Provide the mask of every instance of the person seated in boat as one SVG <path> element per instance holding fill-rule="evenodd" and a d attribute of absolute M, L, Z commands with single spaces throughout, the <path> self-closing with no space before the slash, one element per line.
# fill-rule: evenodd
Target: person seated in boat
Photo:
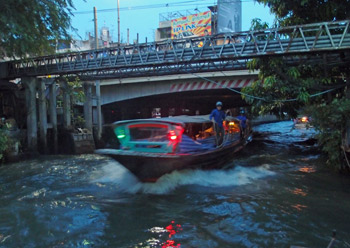
<path fill-rule="evenodd" d="M 223 125 L 223 121 L 225 120 L 226 116 L 225 112 L 222 109 L 222 102 L 218 101 L 216 104 L 216 108 L 212 110 L 212 111 L 209 117 L 210 120 L 213 121 L 214 128 L 216 136 L 216 145 L 218 146 L 222 144 L 224 135 L 225 135 L 225 131 Z"/>

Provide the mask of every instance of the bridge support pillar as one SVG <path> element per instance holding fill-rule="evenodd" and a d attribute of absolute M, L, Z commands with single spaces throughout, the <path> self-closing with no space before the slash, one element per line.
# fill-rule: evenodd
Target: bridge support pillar
<path fill-rule="evenodd" d="M 57 111 L 56 92 L 56 83 L 54 79 L 46 79 L 47 84 L 49 84 L 49 99 L 50 107 L 49 105 L 50 118 L 50 122 L 52 126 L 53 146 L 53 152 L 54 154 L 58 153 L 58 139 L 57 120 Z"/>
<path fill-rule="evenodd" d="M 68 87 L 68 83 L 64 80 L 62 80 L 61 85 L 63 89 L 63 127 L 66 128 L 70 127 L 71 125 L 71 103 L 69 91 Z"/>
<path fill-rule="evenodd" d="M 47 145 L 47 107 L 45 93 L 46 87 L 45 82 L 43 79 L 39 79 L 38 89 L 39 103 L 39 130 L 40 150 L 45 154 L 49 153 L 48 152 Z"/>
<path fill-rule="evenodd" d="M 347 119 L 346 122 L 345 131 L 344 143 L 344 148 L 349 154 L 350 152 L 350 119 Z M 346 94 L 347 99 L 350 99 L 350 87 L 348 86 L 347 85 Z M 350 82 L 350 77 L 345 79 L 347 83 Z"/>
<path fill-rule="evenodd" d="M 83 86 L 84 88 L 85 97 L 84 108 L 84 114 L 85 124 L 85 128 L 92 132 L 92 84 L 87 82 L 85 82 Z"/>
<path fill-rule="evenodd" d="M 38 130 L 37 121 L 36 100 L 36 85 L 37 79 L 33 77 L 23 77 L 22 81 L 25 87 L 26 102 L 27 112 L 27 134 L 28 146 L 28 150 L 32 152 L 37 152 L 37 138 Z"/>
<path fill-rule="evenodd" d="M 96 83 L 96 95 L 97 113 L 97 139 L 100 140 L 102 135 L 102 120 L 101 103 L 101 99 L 100 84 L 100 80 L 96 80 L 95 85 Z"/>

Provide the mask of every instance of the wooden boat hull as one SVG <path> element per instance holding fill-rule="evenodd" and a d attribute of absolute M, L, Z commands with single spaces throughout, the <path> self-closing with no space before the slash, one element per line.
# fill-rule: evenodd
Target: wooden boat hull
<path fill-rule="evenodd" d="M 243 148 L 251 138 L 250 136 L 246 139 L 238 140 L 226 146 L 205 152 L 189 154 L 159 154 L 138 152 L 123 150 L 105 149 L 97 150 L 96 153 L 107 155 L 111 157 L 120 163 L 138 178 L 141 182 L 154 182 L 163 175 L 173 172 L 174 170 L 195 169 L 210 169 L 221 168 L 233 159 L 235 153 Z"/>

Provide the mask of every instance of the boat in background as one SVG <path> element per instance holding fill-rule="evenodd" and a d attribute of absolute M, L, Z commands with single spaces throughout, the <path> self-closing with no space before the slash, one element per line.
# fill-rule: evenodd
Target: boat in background
<path fill-rule="evenodd" d="M 213 122 L 209 120 L 209 115 L 204 116 L 182 116 L 162 118 L 143 119 L 120 121 L 113 124 L 113 130 L 120 143 L 120 149 L 102 149 L 96 150 L 96 153 L 110 156 L 119 162 L 137 177 L 140 181 L 147 182 L 154 182 L 162 176 L 175 170 L 192 169 L 206 169 L 221 168 L 233 159 L 235 153 L 242 149 L 252 138 L 252 132 L 249 124 L 245 130 L 242 130 L 240 120 L 230 116 L 224 121 L 225 133 L 222 144 L 216 146 L 216 137 L 213 126 Z"/>
<path fill-rule="evenodd" d="M 297 118 L 293 120 L 294 126 L 294 128 L 300 129 L 311 128 L 312 126 L 311 121 L 311 117 L 305 116 L 301 116 L 297 117 Z"/>

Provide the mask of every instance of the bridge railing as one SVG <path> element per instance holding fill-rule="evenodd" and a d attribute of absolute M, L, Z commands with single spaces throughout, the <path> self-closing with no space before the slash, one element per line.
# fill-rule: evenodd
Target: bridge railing
<path fill-rule="evenodd" d="M 192 70 L 187 65 L 200 66 L 209 62 L 213 68 L 217 63 L 221 64 L 226 61 L 236 61 L 236 65 L 245 60 L 255 57 L 284 55 L 350 49 L 349 20 L 333 22 L 327 22 L 261 30 L 231 33 L 182 39 L 173 39 L 159 42 L 139 44 L 85 51 L 51 55 L 8 62 L 8 78 L 13 78 L 25 76 L 38 76 L 60 74 L 98 73 L 102 71 L 106 74 L 120 70 L 128 73 L 137 71 L 142 76 L 142 69 L 149 70 L 163 66 L 180 67 L 187 64 L 186 70 Z"/>

